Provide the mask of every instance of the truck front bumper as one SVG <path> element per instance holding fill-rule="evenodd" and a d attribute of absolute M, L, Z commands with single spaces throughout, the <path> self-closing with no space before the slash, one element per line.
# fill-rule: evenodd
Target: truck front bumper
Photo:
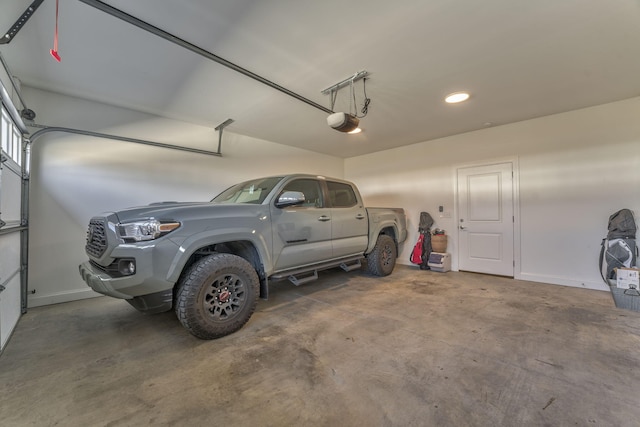
<path fill-rule="evenodd" d="M 117 298 L 124 299 L 139 311 L 147 313 L 158 313 L 167 311 L 171 309 L 173 305 L 173 291 L 172 284 L 167 282 L 158 282 L 154 279 L 151 284 L 141 279 L 140 275 L 136 274 L 131 276 L 115 278 L 97 268 L 87 261 L 79 265 L 79 271 L 81 276 L 88 286 L 98 293 Z M 156 289 L 158 288 L 166 288 L 159 291 L 148 293 L 150 289 Z M 145 294 L 139 295 L 140 291 Z"/>
<path fill-rule="evenodd" d="M 114 278 L 95 267 L 88 261 L 79 265 L 79 272 L 82 278 L 87 284 L 91 288 L 96 292 L 113 297 L 123 299 L 129 299 L 134 297 L 132 295 L 122 292 L 116 289 L 126 289 L 136 284 L 139 279 L 134 276 Z"/>

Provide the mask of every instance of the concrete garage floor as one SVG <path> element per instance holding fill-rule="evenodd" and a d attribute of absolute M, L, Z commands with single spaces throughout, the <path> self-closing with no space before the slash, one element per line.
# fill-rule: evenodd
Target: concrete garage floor
<path fill-rule="evenodd" d="M 124 302 L 106 297 L 32 309 L 24 316 L 0 361 L 0 425 L 6 426 L 383 426 L 640 426 L 640 313 L 615 308 L 609 293 L 534 283 L 467 273 L 437 273 L 399 265 L 391 276 L 377 279 L 362 272 L 322 272 L 318 281 L 297 288 L 287 282 L 274 283 L 270 301 L 260 301 L 256 313 L 241 331 L 213 342 L 192 338 L 170 312 L 147 317 L 137 312 Z"/>

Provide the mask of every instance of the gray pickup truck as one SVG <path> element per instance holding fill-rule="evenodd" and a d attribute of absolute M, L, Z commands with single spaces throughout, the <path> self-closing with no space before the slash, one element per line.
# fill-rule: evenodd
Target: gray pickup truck
<path fill-rule="evenodd" d="M 268 298 L 268 281 L 287 279 L 297 286 L 318 278 L 318 270 L 339 267 L 347 271 L 359 268 L 365 257 L 368 271 L 377 276 L 389 275 L 394 268 L 399 244 L 406 239 L 406 218 L 402 208 L 365 208 L 358 190 L 352 183 L 342 180 L 309 175 L 290 175 L 256 179 L 238 184 L 224 191 L 208 203 L 163 202 L 104 214 L 90 219 L 85 248 L 90 260 L 78 266 L 83 280 L 96 292 L 125 300 L 141 312 L 156 313 L 173 309 L 183 326 L 198 338 L 213 339 L 235 332 L 245 324 L 255 310 L 258 297 Z"/>

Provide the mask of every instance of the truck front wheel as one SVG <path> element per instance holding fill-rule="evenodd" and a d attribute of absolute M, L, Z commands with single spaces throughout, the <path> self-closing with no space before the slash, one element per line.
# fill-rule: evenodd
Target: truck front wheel
<path fill-rule="evenodd" d="M 255 309 L 259 292 L 259 281 L 255 269 L 244 259 L 232 254 L 216 253 L 198 261 L 192 266 L 180 283 L 176 293 L 175 302 L 175 312 L 179 320 L 188 331 L 195 336 L 202 339 L 215 339 L 232 333 L 238 330 L 249 320 Z"/>
<path fill-rule="evenodd" d="M 377 276 L 387 276 L 393 271 L 396 262 L 397 252 L 395 241 L 389 235 L 379 235 L 373 250 L 367 257 L 367 266 L 370 273 Z"/>

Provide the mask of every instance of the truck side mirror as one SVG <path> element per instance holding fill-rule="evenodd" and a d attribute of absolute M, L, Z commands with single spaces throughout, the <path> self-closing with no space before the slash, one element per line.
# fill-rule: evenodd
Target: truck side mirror
<path fill-rule="evenodd" d="M 276 208 L 281 208 L 298 205 L 304 203 L 306 199 L 304 193 L 296 191 L 284 191 L 278 198 L 275 204 Z"/>

